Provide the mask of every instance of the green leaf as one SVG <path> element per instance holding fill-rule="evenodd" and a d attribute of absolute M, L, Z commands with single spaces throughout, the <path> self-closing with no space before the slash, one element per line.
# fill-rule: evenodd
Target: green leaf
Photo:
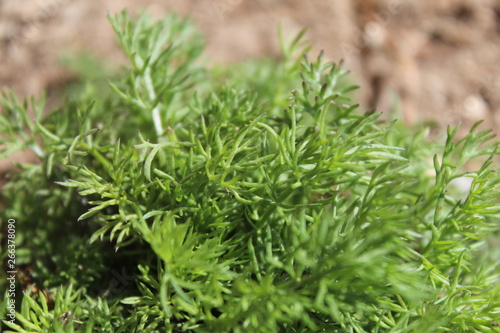
<path fill-rule="evenodd" d="M 154 158 L 160 149 L 160 146 L 158 145 L 154 147 L 146 159 L 144 165 L 144 174 L 147 180 L 151 181 L 151 165 L 153 161 Z"/>
<path fill-rule="evenodd" d="M 80 221 L 88 218 L 92 216 L 93 216 L 101 211 L 106 207 L 118 204 L 118 201 L 115 199 L 110 199 L 110 200 L 100 203 L 99 204 L 99 205 L 92 208 L 86 213 L 81 215 L 78 219 L 78 221 Z"/>

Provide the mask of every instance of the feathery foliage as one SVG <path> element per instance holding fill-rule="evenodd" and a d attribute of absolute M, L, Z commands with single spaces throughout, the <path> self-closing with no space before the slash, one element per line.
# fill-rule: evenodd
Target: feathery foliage
<path fill-rule="evenodd" d="M 446 142 L 432 142 L 426 129 L 414 130 L 393 122 L 385 123 L 377 112 L 358 113 L 343 66 L 308 58 L 301 34 L 288 44 L 281 39 L 282 59 L 278 62 L 266 60 L 211 70 L 199 59 L 204 45 L 188 21 L 171 15 L 156 24 L 145 15 L 134 21 L 124 13 L 109 17 L 130 66 L 110 84 L 110 92 L 93 95 L 88 88 L 53 112 L 45 113 L 44 99 L 21 102 L 9 91 L 0 98 L 0 140 L 2 157 L 27 149 L 36 154 L 39 163 L 20 164 L 1 193 L 5 204 L 0 219 L 3 228 L 9 219 L 16 219 L 16 263 L 33 271 L 26 286 L 18 285 L 16 322 L 3 321 L 3 329 L 15 332 L 499 332 L 498 256 L 487 254 L 494 246 L 500 213 L 498 165 L 494 164 L 498 145 L 490 131 L 478 131 L 476 126 L 462 139 L 456 139 L 457 128 L 448 128 Z M 7 293 L 0 312 L 6 319 Z"/>

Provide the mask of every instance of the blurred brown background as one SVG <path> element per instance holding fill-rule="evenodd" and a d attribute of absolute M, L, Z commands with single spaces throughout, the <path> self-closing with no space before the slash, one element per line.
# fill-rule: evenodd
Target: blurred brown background
<path fill-rule="evenodd" d="M 355 81 L 361 85 L 360 96 L 365 109 L 375 108 L 388 112 L 398 100 L 406 122 L 414 123 L 426 119 L 436 119 L 442 124 L 472 123 L 484 118 L 486 127 L 500 129 L 500 95 L 496 93 L 500 87 L 500 0 L 334 0 L 312 1 L 284 0 L 168 0 L 160 1 L 96 0 L 0 0 L 0 88 L 10 87 L 22 95 L 39 94 L 42 89 L 55 90 L 73 78 L 60 64 L 59 60 L 62 53 L 89 52 L 114 64 L 125 61 L 116 45 L 114 34 L 106 18 L 107 11 L 116 12 L 126 7 L 132 14 L 144 9 L 158 18 L 170 11 L 192 16 L 201 32 L 206 35 L 208 46 L 207 51 L 214 63 L 227 63 L 259 56 L 278 54 L 277 29 L 279 21 L 291 37 L 303 27 L 308 27 L 307 37 L 314 47 L 314 53 L 323 48 L 331 60 L 345 59 L 347 67 L 353 71 Z"/>

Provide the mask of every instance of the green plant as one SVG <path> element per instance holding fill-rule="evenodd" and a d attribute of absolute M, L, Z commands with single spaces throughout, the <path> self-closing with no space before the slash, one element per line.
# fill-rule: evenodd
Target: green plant
<path fill-rule="evenodd" d="M 490 131 L 478 131 L 476 125 L 465 138 L 455 139 L 457 128 L 448 128 L 445 144 L 429 141 L 426 130 L 417 130 L 379 120 L 380 113 L 358 114 L 348 94 L 356 87 L 345 85 L 343 66 L 323 62 L 321 53 L 315 62 L 304 55 L 302 63 L 295 55 L 304 49 L 300 35 L 289 44 L 282 42 L 283 59 L 278 62 L 267 60 L 225 70 L 209 70 L 198 58 L 202 49 L 201 40 L 186 21 L 172 15 L 155 24 L 145 15 L 135 22 L 124 13 L 109 17 L 131 66 L 109 85 L 114 93 L 94 102 L 88 88 L 52 113 L 44 114 L 44 100 L 20 103 L 13 93 L 3 93 L 0 120 L 2 156 L 27 148 L 36 154 L 40 163 L 20 164 L 1 193 L 7 204 L 0 218 L 3 227 L 10 218 L 17 221 L 18 264 L 31 265 L 39 282 L 55 299 L 51 302 L 31 286 L 21 297 L 16 324 L 3 320 L 4 328 L 16 332 L 419 332 L 498 332 L 500 304 L 496 258 L 484 254 L 500 218 L 498 166 L 494 162 L 498 145 Z M 455 186 L 456 179 L 470 179 L 470 186 L 464 189 Z M 476 170 L 465 171 L 471 161 L 480 164 Z M 108 281 L 118 279 L 118 287 Z M 4 301 L 0 313 L 7 312 Z"/>

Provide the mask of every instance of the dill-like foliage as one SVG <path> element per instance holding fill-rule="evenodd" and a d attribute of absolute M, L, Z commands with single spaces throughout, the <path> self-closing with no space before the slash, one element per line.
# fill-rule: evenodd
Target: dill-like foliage
<path fill-rule="evenodd" d="M 3 329 L 15 332 L 473 332 L 499 332 L 498 252 L 493 250 L 500 213 L 498 166 L 494 161 L 498 145 L 490 131 L 478 131 L 476 126 L 464 138 L 456 139 L 457 128 L 448 128 L 446 142 L 431 142 L 425 129 L 416 130 L 380 120 L 378 113 L 360 113 L 349 92 L 357 87 L 348 85 L 344 66 L 308 58 L 301 34 L 288 44 L 281 39 L 282 59 L 253 61 L 224 68 L 209 68 L 201 61 L 202 40 L 187 21 L 172 14 L 156 24 L 145 15 L 134 21 L 124 13 L 109 17 L 130 65 L 110 81 L 110 90 L 105 93 L 88 82 L 59 109 L 47 113 L 43 99 L 20 102 L 14 94 L 5 91 L 0 101 L 0 143 L 2 157 L 28 148 L 37 155 L 39 163 L 20 164 L 1 193 L 6 206 L 1 213 L 2 226 L 11 218 L 17 221 L 17 265 L 30 265 L 38 282 L 18 291 L 16 322 L 3 321 Z M 6 300 L 0 307 L 2 318 L 7 314 Z M 458 180 L 468 185 L 457 187 Z"/>

